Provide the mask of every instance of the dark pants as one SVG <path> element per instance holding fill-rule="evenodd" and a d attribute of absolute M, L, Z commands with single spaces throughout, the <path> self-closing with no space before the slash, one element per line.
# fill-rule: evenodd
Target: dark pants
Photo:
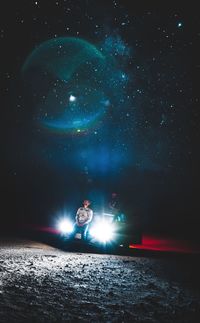
<path fill-rule="evenodd" d="M 74 225 L 74 229 L 71 235 L 70 234 L 70 238 L 74 238 L 76 234 L 77 233 L 81 233 L 83 240 L 85 241 L 87 240 L 88 232 L 89 224 L 86 224 L 82 226 L 78 226 L 76 222 Z"/>

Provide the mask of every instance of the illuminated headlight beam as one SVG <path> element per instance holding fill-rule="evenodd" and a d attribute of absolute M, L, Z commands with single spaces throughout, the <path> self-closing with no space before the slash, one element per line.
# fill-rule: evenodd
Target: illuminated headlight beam
<path fill-rule="evenodd" d="M 67 219 L 62 219 L 64 220 L 60 220 L 58 224 L 58 229 L 61 233 L 65 234 L 69 234 L 72 233 L 73 229 L 73 224 Z"/>
<path fill-rule="evenodd" d="M 108 242 L 112 240 L 114 236 L 113 230 L 113 226 L 109 223 L 105 221 L 101 222 L 98 222 L 100 223 L 94 225 L 90 230 L 90 235 L 94 238 L 100 242 L 104 243 Z"/>

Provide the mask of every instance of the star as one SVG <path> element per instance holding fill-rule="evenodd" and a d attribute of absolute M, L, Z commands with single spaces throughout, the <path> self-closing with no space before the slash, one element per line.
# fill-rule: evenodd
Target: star
<path fill-rule="evenodd" d="M 69 100 L 71 102 L 75 102 L 76 101 L 76 97 L 74 95 L 70 95 Z"/>

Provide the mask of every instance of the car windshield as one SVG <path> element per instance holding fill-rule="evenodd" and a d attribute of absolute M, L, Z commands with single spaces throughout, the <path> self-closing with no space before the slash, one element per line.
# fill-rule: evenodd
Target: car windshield
<path fill-rule="evenodd" d="M 105 220 L 110 223 L 115 222 L 125 223 L 126 222 L 125 217 L 126 216 L 122 213 L 117 215 L 117 216 L 111 213 L 106 213 L 102 212 L 104 213 L 95 213 L 95 219 L 100 220 L 104 219 Z"/>

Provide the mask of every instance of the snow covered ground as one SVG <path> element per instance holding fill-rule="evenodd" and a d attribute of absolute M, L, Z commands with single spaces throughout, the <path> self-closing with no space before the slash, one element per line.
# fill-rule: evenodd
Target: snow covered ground
<path fill-rule="evenodd" d="M 131 256 L 69 252 L 62 251 L 44 244 L 26 240 L 8 241 L 0 242 L 0 322 L 108 322 L 150 322 L 165 323 L 174 322 L 186 323 L 200 322 L 200 288 L 199 267 L 197 256 L 191 258 L 187 256 L 177 257 L 147 257 Z"/>

